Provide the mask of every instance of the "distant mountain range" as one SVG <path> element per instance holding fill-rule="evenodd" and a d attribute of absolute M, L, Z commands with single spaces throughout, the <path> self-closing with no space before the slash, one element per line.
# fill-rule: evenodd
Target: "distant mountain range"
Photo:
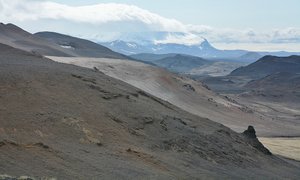
<path fill-rule="evenodd" d="M 195 56 L 188 55 L 182 54 L 176 54 L 172 53 L 168 54 L 155 54 L 144 53 L 140 54 L 131 55 L 130 57 L 147 63 L 151 63 L 155 65 L 166 69 L 173 72 L 183 74 L 201 76 L 223 76 L 228 74 L 235 69 L 242 66 L 246 65 L 246 63 L 238 62 L 230 62 L 226 61 L 210 60 Z"/>
<path fill-rule="evenodd" d="M 208 59 L 212 59 L 232 61 L 253 62 L 266 55 L 283 56 L 300 55 L 300 52 L 287 52 L 283 51 L 275 52 L 254 52 L 243 50 L 221 50 L 214 47 L 208 42 L 205 38 L 204 41 L 197 45 L 192 45 L 188 46 L 188 45 L 170 43 L 166 44 L 158 43 L 149 43 L 151 42 L 141 44 L 134 42 L 117 41 L 102 43 L 101 44 L 117 52 L 128 55 L 139 54 L 168 54 L 172 53 L 179 54 L 186 54 L 200 57 Z"/>
<path fill-rule="evenodd" d="M 195 56 L 197 56 L 205 58 L 225 58 L 223 57 L 231 58 L 238 57 L 243 55 L 248 52 L 247 51 L 241 50 L 219 50 L 215 48 L 206 40 L 205 40 L 198 45 L 193 45 L 189 46 L 181 44 L 177 44 L 171 43 L 167 44 L 163 44 L 147 43 L 143 45 L 134 42 L 116 41 L 111 42 L 107 43 L 102 43 L 102 45 L 106 46 L 118 52 L 129 55 L 141 53 L 165 54 L 173 53 L 180 54 L 187 54 Z"/>
<path fill-rule="evenodd" d="M 252 79 L 257 79 L 262 78 L 271 74 L 280 72 L 299 73 L 300 73 L 300 56 L 296 56 L 294 55 L 292 56 L 286 57 L 266 56 L 265 56 L 257 61 L 247 66 L 238 68 L 232 72 L 231 72 L 229 76 L 241 76 L 248 77 Z"/>
<path fill-rule="evenodd" d="M 165 58 L 169 57 L 173 57 L 177 55 L 176 53 L 162 54 L 157 54 L 146 53 L 142 53 L 138 54 L 134 54 L 129 56 L 135 59 L 141 60 L 147 62 L 151 62 L 159 60 Z"/>
<path fill-rule="evenodd" d="M 299 77 L 300 71 L 300 56 L 292 55 L 294 56 L 282 57 L 272 56 L 268 55 L 261 58 L 255 62 L 243 67 L 240 67 L 234 70 L 229 74 L 225 76 L 201 78 L 202 81 L 215 91 L 221 93 L 239 93 L 245 91 L 256 90 L 261 91 L 263 90 L 267 92 L 265 95 L 275 91 L 295 92 L 299 92 L 299 85 L 300 81 Z"/>
<path fill-rule="evenodd" d="M 205 65 L 211 64 L 214 62 L 210 61 L 209 61 L 199 57 L 184 55 L 178 54 L 170 57 L 166 57 L 152 62 L 155 64 L 159 66 L 167 69 L 174 72 L 183 73 L 187 72 L 195 68 L 195 67 L 199 67 Z"/>

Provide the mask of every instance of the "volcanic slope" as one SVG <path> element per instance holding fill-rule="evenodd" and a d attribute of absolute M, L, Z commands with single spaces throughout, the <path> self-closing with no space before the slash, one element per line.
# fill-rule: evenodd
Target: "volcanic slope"
<path fill-rule="evenodd" d="M 0 125 L 0 174 L 8 174 L 12 176 L 18 176 L 25 175 L 38 178 L 52 177 L 60 179 L 130 179 L 134 178 L 165 179 L 226 178 L 235 179 L 263 177 L 267 179 L 282 178 L 298 179 L 300 175 L 296 165 L 289 164 L 276 156 L 266 154 L 259 148 L 252 144 L 254 139 L 245 135 L 239 134 L 220 124 L 188 113 L 168 103 L 132 86 L 103 74 L 96 69 L 92 70 L 71 65 L 63 64 L 0 44 Z"/>
<path fill-rule="evenodd" d="M 171 103 L 191 113 L 199 116 L 208 118 L 212 120 L 223 124 L 241 133 L 248 124 L 255 125 L 258 135 L 263 136 L 284 136 L 288 135 L 292 136 L 299 135 L 300 129 L 300 125 L 291 124 L 265 117 L 261 114 L 235 102 L 234 100 L 228 97 L 218 95 L 207 89 L 204 85 L 199 82 L 194 81 L 188 78 L 171 73 L 161 68 L 137 62 L 115 59 L 93 58 L 78 58 L 56 57 L 49 57 L 52 59 L 59 62 L 74 64 L 80 66 L 97 69 L 112 77 L 119 79 L 145 91 L 153 95 Z"/>
<path fill-rule="evenodd" d="M 61 47 L 53 43 L 51 43 L 44 39 L 35 36 L 28 32 L 13 24 L 6 24 L 0 23 L 0 43 L 9 45 L 16 48 L 21 49 L 25 51 L 34 52 L 39 54 L 50 55 L 71 56 L 76 56 L 73 54 L 68 52 L 68 50 Z"/>
<path fill-rule="evenodd" d="M 9 45 L 13 47 L 38 54 L 44 55 L 61 56 L 71 57 L 75 56 L 84 57 L 101 57 L 112 58 L 127 59 L 128 57 L 118 53 L 114 52 L 109 49 L 105 47 L 87 40 L 85 40 L 69 36 L 56 33 L 46 32 L 34 34 L 34 35 L 28 32 L 13 24 L 6 24 L 0 23 L 0 43 Z M 51 40 L 48 39 L 51 37 Z"/>
<path fill-rule="evenodd" d="M 70 36 L 58 33 L 52 32 L 40 32 L 33 35 L 42 38 L 47 39 L 49 42 L 54 43 L 62 47 L 66 48 L 70 51 L 76 54 L 76 56 L 83 57 L 95 57 L 110 58 L 127 59 L 131 59 L 131 58 L 119 53 L 117 53 L 113 51 L 108 48 L 88 40 L 83 39 Z"/>

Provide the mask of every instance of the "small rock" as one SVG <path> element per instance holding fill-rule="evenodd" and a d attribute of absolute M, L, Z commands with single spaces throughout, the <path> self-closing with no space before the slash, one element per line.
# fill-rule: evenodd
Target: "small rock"
<path fill-rule="evenodd" d="M 94 71 L 98 72 L 100 70 L 96 67 L 93 67 Z"/>
<path fill-rule="evenodd" d="M 195 89 L 192 85 L 188 84 L 183 85 L 184 88 L 189 91 L 195 91 Z"/>

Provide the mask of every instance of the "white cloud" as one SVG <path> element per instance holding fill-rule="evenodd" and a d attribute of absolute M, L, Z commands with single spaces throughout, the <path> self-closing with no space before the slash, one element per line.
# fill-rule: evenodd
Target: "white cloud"
<path fill-rule="evenodd" d="M 107 3 L 85 6 L 69 6 L 57 3 L 45 1 L 36 1 L 12 0 L 8 1 L 4 0 L 0 0 L 0 6 L 4 7 L 0 14 L 0 18 L 9 21 L 32 21 L 42 19 L 67 20 L 70 21 L 94 24 L 98 25 L 113 22 L 140 22 L 148 26 L 151 30 L 172 31 L 186 31 L 185 26 L 180 22 L 176 20 L 172 19 L 168 19 L 140 8 L 136 6 L 131 5 L 111 3 Z"/>
<path fill-rule="evenodd" d="M 181 44 L 191 45 L 198 44 L 204 41 L 204 40 L 205 39 L 200 36 L 190 33 L 185 33 L 181 34 L 175 33 L 168 33 L 168 34 L 164 39 L 160 40 L 154 40 L 154 43 L 159 44 L 164 44 L 168 43 Z"/>
<path fill-rule="evenodd" d="M 228 43 L 233 44 L 255 44 L 256 46 L 260 44 L 293 43 L 295 44 L 300 43 L 300 28 L 292 27 L 284 29 L 277 29 L 269 31 L 257 31 L 254 29 L 223 29 L 200 25 L 185 24 L 177 20 L 166 18 L 135 6 L 131 5 L 112 3 L 102 3 L 94 5 L 84 6 L 70 6 L 49 1 L 27 0 L 0 0 L 0 21 L 8 23 L 11 22 L 21 26 L 32 31 L 50 30 L 83 37 L 99 41 L 115 40 L 117 38 L 122 38 L 126 34 L 126 40 L 130 39 L 129 35 L 138 34 L 146 40 L 154 41 L 157 43 L 180 43 L 189 45 L 196 44 L 203 41 L 203 37 L 213 43 L 224 44 Z"/>

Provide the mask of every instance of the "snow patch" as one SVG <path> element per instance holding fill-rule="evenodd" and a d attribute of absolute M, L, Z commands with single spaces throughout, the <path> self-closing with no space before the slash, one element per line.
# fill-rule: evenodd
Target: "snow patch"
<path fill-rule="evenodd" d="M 137 45 L 133 43 L 126 43 L 127 46 L 133 48 L 137 48 Z"/>
<path fill-rule="evenodd" d="M 60 47 L 67 49 L 75 49 L 75 48 L 69 45 L 60 45 Z"/>

